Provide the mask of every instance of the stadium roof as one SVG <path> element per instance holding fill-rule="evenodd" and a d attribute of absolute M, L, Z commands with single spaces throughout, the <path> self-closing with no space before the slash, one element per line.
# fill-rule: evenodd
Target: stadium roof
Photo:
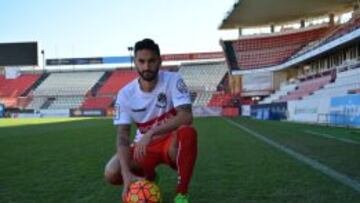
<path fill-rule="evenodd" d="M 357 0 L 238 0 L 220 25 L 219 29 L 235 29 L 241 27 L 252 27 L 289 22 L 312 17 L 317 17 L 333 13 L 341 13 L 345 11 L 350 11 Z"/>

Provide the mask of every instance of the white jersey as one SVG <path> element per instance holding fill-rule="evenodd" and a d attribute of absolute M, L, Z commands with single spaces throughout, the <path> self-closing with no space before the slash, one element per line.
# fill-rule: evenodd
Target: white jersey
<path fill-rule="evenodd" d="M 114 125 L 136 123 L 138 128 L 135 139 L 135 142 L 139 141 L 143 133 L 155 126 L 165 122 L 170 118 L 176 115 L 175 107 L 185 104 L 191 104 L 190 94 L 182 78 L 176 73 L 159 71 L 158 80 L 155 88 L 150 92 L 145 92 L 141 90 L 138 78 L 137 78 L 131 82 L 122 89 L 118 93 L 115 105 L 116 109 L 116 115 L 114 119 Z"/>

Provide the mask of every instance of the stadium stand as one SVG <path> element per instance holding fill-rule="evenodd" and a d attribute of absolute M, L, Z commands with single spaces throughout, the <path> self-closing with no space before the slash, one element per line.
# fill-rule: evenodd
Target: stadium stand
<path fill-rule="evenodd" d="M 96 94 L 98 96 L 112 96 L 116 95 L 119 90 L 127 84 L 138 76 L 138 73 L 134 70 L 114 70 L 106 82 L 101 86 Z"/>
<path fill-rule="evenodd" d="M 47 79 L 33 92 L 34 96 L 59 96 L 80 95 L 85 95 L 91 88 L 100 78 L 104 72 L 71 72 L 69 73 L 51 73 Z"/>
<path fill-rule="evenodd" d="M 267 96 L 264 100 L 260 102 L 258 102 L 262 104 L 271 103 L 280 99 L 280 97 L 287 95 L 289 92 L 293 91 L 297 88 L 297 84 L 290 84 L 284 83 L 286 84 L 281 85 L 281 87 L 276 91 L 268 97 Z"/>
<path fill-rule="evenodd" d="M 179 73 L 182 76 L 190 91 L 195 92 L 196 97 L 193 103 L 194 106 L 207 106 L 212 97 L 212 94 L 216 92 L 220 83 L 221 83 L 227 71 L 225 66 L 225 62 L 213 62 L 191 63 L 186 63 L 181 65 L 179 69 Z"/>
<path fill-rule="evenodd" d="M 14 79 L 6 79 L 5 75 L 0 75 L 0 102 L 4 104 L 6 108 L 17 108 L 18 106 L 18 97 L 19 97 L 25 94 L 28 90 L 32 88 L 32 87 L 41 76 L 41 74 L 23 74 L 18 77 Z"/>
<path fill-rule="evenodd" d="M 308 99 L 319 98 L 330 98 L 336 96 L 342 96 L 347 94 L 352 91 L 351 90 L 360 88 L 360 68 L 356 67 L 355 69 L 345 70 L 347 71 L 337 73 L 337 76 L 335 81 L 336 82 L 325 85 L 323 89 L 317 91 L 313 94 L 307 97 Z"/>
<path fill-rule="evenodd" d="M 105 72 L 72 72 L 68 73 L 51 73 L 32 93 L 33 100 L 32 101 L 26 109 L 61 109 L 78 108 L 81 104 L 85 97 L 85 96 L 102 76 Z"/>
<path fill-rule="evenodd" d="M 112 102 L 113 104 L 114 98 L 112 97 L 89 97 L 83 102 L 80 108 L 83 109 L 106 109 L 111 106 Z"/>
<path fill-rule="evenodd" d="M 32 100 L 26 108 L 29 109 L 40 109 L 42 105 L 46 102 L 48 98 L 46 97 L 33 97 Z"/>
<path fill-rule="evenodd" d="M 234 51 L 234 47 L 232 45 L 232 41 L 224 41 L 220 44 L 222 44 L 224 52 L 225 52 L 227 63 L 230 69 L 235 69 L 239 66 L 237 64 L 236 52 Z"/>
<path fill-rule="evenodd" d="M 311 50 L 315 49 L 327 43 L 337 39 L 338 38 L 357 29 L 360 25 L 360 18 L 355 16 L 354 18 L 350 19 L 350 21 L 343 24 L 332 25 L 323 35 L 322 37 L 316 40 L 311 42 L 304 47 L 298 52 L 291 57 L 291 58 L 295 58 L 304 54 Z"/>
<path fill-rule="evenodd" d="M 24 74 L 14 79 L 6 79 L 4 75 L 0 75 L 0 97 L 16 97 L 20 96 L 30 88 L 41 76 L 41 74 Z"/>
<path fill-rule="evenodd" d="M 328 30 L 326 32 L 325 31 L 321 37 L 315 40 L 310 42 L 307 44 L 301 49 L 296 53 L 291 56 L 291 58 L 295 58 L 304 54 L 311 50 L 312 50 L 318 47 L 323 44 L 341 28 L 341 25 L 330 25 Z"/>
<path fill-rule="evenodd" d="M 102 76 L 97 82 L 91 89 L 89 92 L 90 96 L 91 97 L 95 97 L 100 88 L 104 85 L 107 80 L 108 80 L 112 73 L 112 71 L 105 71 L 105 72 Z"/>
<path fill-rule="evenodd" d="M 349 21 L 337 27 L 333 33 L 325 38 L 325 40 L 321 43 L 326 43 L 342 36 L 358 28 L 359 28 L 360 24 L 360 18 L 357 16 L 353 16 Z"/>
<path fill-rule="evenodd" d="M 219 92 L 214 94 L 213 95 L 210 101 L 209 100 L 208 106 L 231 106 L 231 101 L 233 97 L 232 96 L 230 93 Z"/>
<path fill-rule="evenodd" d="M 196 98 L 193 103 L 193 106 L 207 106 L 212 97 L 213 92 L 198 92 Z"/>
<path fill-rule="evenodd" d="M 226 41 L 223 43 L 227 56 L 227 60 L 231 65 L 232 68 L 237 66 L 241 69 L 245 69 L 262 68 L 279 64 L 285 61 L 307 44 L 320 38 L 331 28 L 326 25 L 310 27 L 285 32 L 261 35 L 262 36 L 245 36 L 233 41 Z M 237 64 L 234 64 L 234 57 L 236 58 Z"/>
<path fill-rule="evenodd" d="M 329 76 L 324 76 L 317 78 L 304 81 L 299 83 L 297 88 L 286 95 L 285 96 L 281 96 L 279 100 L 277 101 L 283 102 L 281 101 L 297 100 L 309 95 L 323 87 L 327 84 L 330 83 L 333 78 L 332 75 L 327 75 Z"/>
<path fill-rule="evenodd" d="M 225 66 L 225 62 L 209 62 L 205 63 L 200 63 L 182 64 L 179 71 L 190 90 L 203 91 L 216 91 L 219 84 L 223 78 L 227 70 Z"/>
<path fill-rule="evenodd" d="M 120 89 L 133 80 L 139 75 L 135 70 L 125 69 L 123 70 L 115 70 L 111 72 L 106 72 L 100 80 L 94 86 L 91 91 L 91 95 L 88 95 L 82 103 L 80 107 L 82 109 L 101 109 L 105 110 L 112 106 L 116 95 Z"/>
<path fill-rule="evenodd" d="M 84 97 L 82 96 L 60 96 L 62 97 L 48 98 L 47 102 L 45 102 L 41 108 L 42 109 L 63 109 L 78 108 L 81 104 L 84 99 Z"/>

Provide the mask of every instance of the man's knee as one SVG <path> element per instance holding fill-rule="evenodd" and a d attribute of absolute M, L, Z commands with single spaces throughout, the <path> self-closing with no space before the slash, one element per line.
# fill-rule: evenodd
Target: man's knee
<path fill-rule="evenodd" d="M 122 184 L 122 179 L 120 167 L 120 164 L 116 157 L 116 155 L 114 155 L 110 160 L 105 167 L 104 174 L 105 179 L 108 183 L 116 185 Z"/>
<path fill-rule="evenodd" d="M 121 185 L 122 183 L 122 178 L 120 172 L 109 168 L 107 167 L 106 166 L 104 173 L 105 180 L 109 183 L 115 185 Z"/>

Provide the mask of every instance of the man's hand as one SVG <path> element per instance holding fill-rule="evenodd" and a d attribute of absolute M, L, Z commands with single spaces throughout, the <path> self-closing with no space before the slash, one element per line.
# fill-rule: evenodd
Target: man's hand
<path fill-rule="evenodd" d="M 133 174 L 130 172 L 128 173 L 123 173 L 123 185 L 122 198 L 124 201 L 125 202 L 128 191 L 133 178 Z"/>
<path fill-rule="evenodd" d="M 150 130 L 146 132 L 139 141 L 135 143 L 134 154 L 134 159 L 137 160 L 141 160 L 146 154 L 146 150 L 147 146 L 150 142 L 153 134 L 151 130 Z"/>
<path fill-rule="evenodd" d="M 124 202 L 126 202 L 125 200 L 128 192 L 129 190 L 129 188 L 132 182 L 134 182 L 138 180 L 144 179 L 144 178 L 136 176 L 130 172 L 127 172 L 122 174 L 123 178 L 123 185 L 122 198 Z"/>

